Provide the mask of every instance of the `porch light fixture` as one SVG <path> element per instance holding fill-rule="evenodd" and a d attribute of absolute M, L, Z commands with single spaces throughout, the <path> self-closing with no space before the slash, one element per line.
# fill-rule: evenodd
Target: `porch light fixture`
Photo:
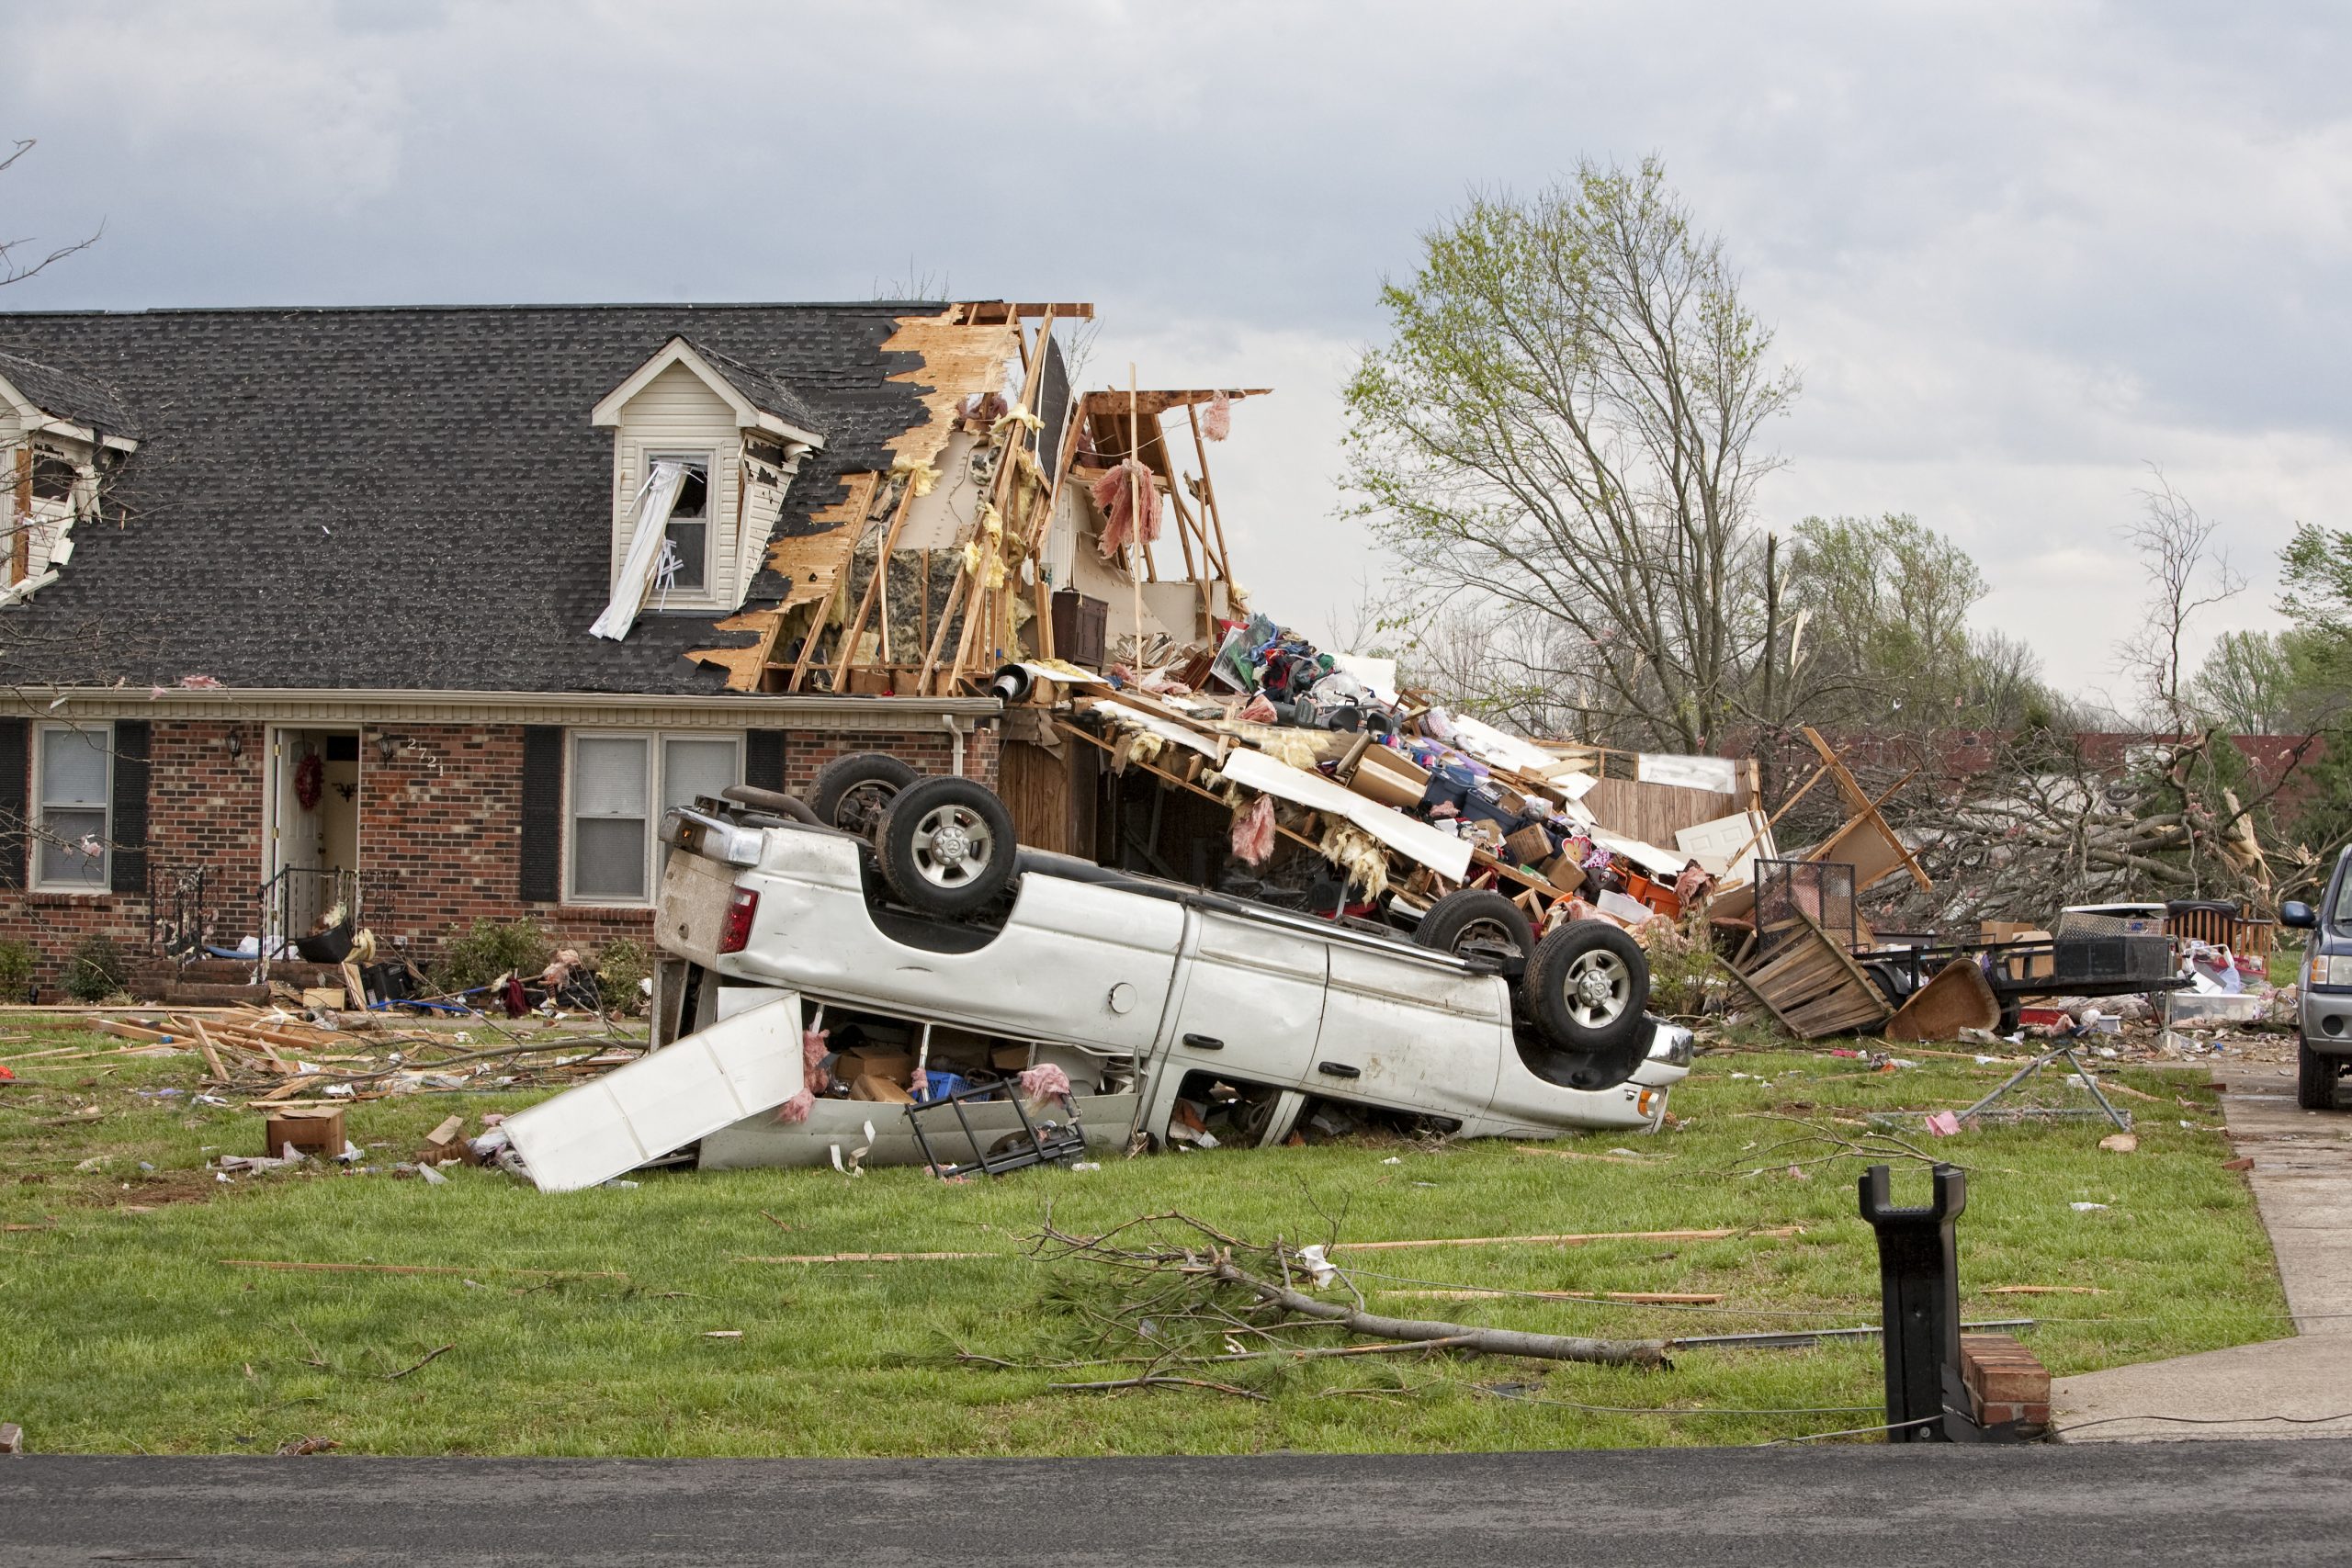
<path fill-rule="evenodd" d="M 241 731 L 232 728 L 227 734 L 223 743 L 227 754 L 232 759 L 241 758 L 243 748 Z"/>
<path fill-rule="evenodd" d="M 388 734 L 379 734 L 375 739 L 375 748 L 382 763 L 388 766 L 392 762 L 400 749 L 400 741 Z"/>

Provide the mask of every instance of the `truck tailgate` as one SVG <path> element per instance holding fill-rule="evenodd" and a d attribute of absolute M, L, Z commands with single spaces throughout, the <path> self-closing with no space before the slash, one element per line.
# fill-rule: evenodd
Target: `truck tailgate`
<path fill-rule="evenodd" d="M 666 858 L 656 909 L 656 942 L 666 950 L 707 967 L 713 964 L 735 885 L 737 868 L 681 850 L 673 850 Z"/>

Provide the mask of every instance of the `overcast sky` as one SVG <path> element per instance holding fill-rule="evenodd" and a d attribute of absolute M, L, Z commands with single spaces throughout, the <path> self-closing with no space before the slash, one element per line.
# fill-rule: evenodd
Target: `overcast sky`
<path fill-rule="evenodd" d="M 40 141 L 0 183 L 0 229 L 60 241 L 106 224 L 101 243 L 0 298 L 7 309 L 276 304 L 865 299 L 912 277 L 971 297 L 1094 299 L 1104 312 L 1088 381 L 1272 385 L 1277 396 L 1241 406 L 1218 466 L 1238 575 L 1270 614 L 1319 630 L 1381 564 L 1335 512 L 1340 379 L 1381 326 L 1375 290 L 1471 186 L 1534 189 L 1587 155 L 1632 161 L 1652 152 L 1730 252 L 1806 391 L 1770 438 L 1789 461 L 1761 496 L 1769 523 L 1820 513 L 1910 512 L 1964 544 L 1993 584 L 1983 619 L 2033 644 L 2063 687 L 2106 690 L 2142 588 L 2116 540 L 2153 463 L 2226 529 L 2251 586 L 2205 628 L 2274 624 L 2275 553 L 2295 520 L 2344 524 L 2352 353 L 2352 12 L 2328 4 L 1385 5 L 733 3 L 439 5 L 424 0 L 126 6 L 0 1 L 0 135 Z"/>

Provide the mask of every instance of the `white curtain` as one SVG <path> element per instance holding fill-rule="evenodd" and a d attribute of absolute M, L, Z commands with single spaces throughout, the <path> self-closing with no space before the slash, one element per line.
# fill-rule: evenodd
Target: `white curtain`
<path fill-rule="evenodd" d="M 621 570 L 616 579 L 611 601 L 591 627 L 592 635 L 617 641 L 625 638 L 641 610 L 651 586 L 654 570 L 666 539 L 666 527 L 684 478 L 684 466 L 664 460 L 656 463 L 637 497 L 637 521 Z"/>

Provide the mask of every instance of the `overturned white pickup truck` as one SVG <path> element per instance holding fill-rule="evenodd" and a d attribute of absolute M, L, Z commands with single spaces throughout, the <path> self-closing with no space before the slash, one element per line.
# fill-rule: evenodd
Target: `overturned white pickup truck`
<path fill-rule="evenodd" d="M 656 936 L 669 962 L 656 1001 L 658 1050 L 636 1065 L 511 1119 L 512 1138 L 542 1187 L 600 1179 L 690 1143 L 702 1168 L 839 1163 L 845 1146 L 872 1163 L 968 1158 L 981 1144 L 1023 1126 L 1010 1101 L 967 1105 L 948 1148 L 919 1149 L 904 1105 L 822 1097 L 796 1122 L 772 1113 L 800 1090 L 802 1026 L 900 1043 L 919 1063 L 947 1032 L 1008 1078 L 1026 1066 L 1061 1066 L 1088 1141 L 1114 1147 L 1186 1137 L 1187 1108 L 1215 1100 L 1239 1108 L 1244 1141 L 1277 1145 L 1322 1103 L 1354 1116 L 1400 1116 L 1450 1135 L 1542 1138 L 1577 1128 L 1654 1129 L 1692 1055 L 1689 1032 L 1645 1016 L 1648 972 L 1638 944 L 1608 922 L 1574 922 L 1532 943 L 1523 918 L 1498 896 L 1458 894 L 1428 910 L 1416 935 L 1308 916 L 1018 846 L 1002 803 L 978 784 L 943 776 L 890 784 L 880 802 L 820 787 L 829 821 L 796 798 L 743 788 L 669 814 Z M 660 1134 L 630 1124 L 632 1095 L 662 1109 Z"/>

